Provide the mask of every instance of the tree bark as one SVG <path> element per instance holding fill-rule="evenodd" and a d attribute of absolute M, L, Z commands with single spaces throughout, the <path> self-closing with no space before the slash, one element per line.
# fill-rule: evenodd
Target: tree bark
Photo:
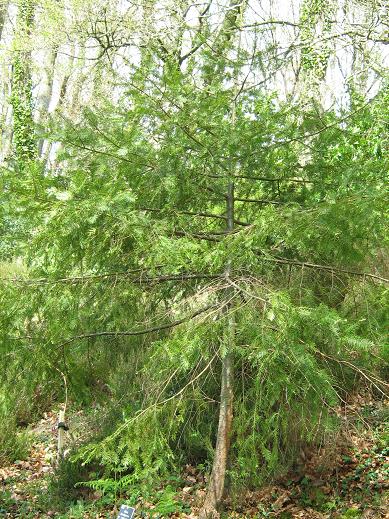
<path fill-rule="evenodd" d="M 20 48 L 15 50 L 12 65 L 12 86 L 11 101 L 13 117 L 13 130 L 12 139 L 17 161 L 22 169 L 26 164 L 36 158 L 36 147 L 33 116 L 32 85 L 31 58 L 30 40 L 31 36 L 31 32 L 34 20 L 35 0 L 27 0 L 20 4 L 18 9 L 17 20 L 17 32 L 16 37 Z"/>
<path fill-rule="evenodd" d="M 55 71 L 58 53 L 58 46 L 54 44 L 54 47 L 48 50 L 45 60 L 49 63 L 44 67 L 43 74 L 44 76 L 43 87 L 38 100 L 38 116 L 37 121 L 40 123 L 47 120 L 49 112 L 50 103 L 52 98 L 54 83 Z M 38 155 L 41 159 L 44 155 L 43 151 L 45 146 L 45 139 L 40 139 L 38 142 Z"/>
<path fill-rule="evenodd" d="M 218 518 L 219 514 L 217 510 L 223 496 L 224 490 L 226 469 L 227 465 L 233 414 L 233 361 L 232 350 L 226 352 L 222 360 L 222 372 L 221 401 L 219 415 L 219 421 L 216 448 L 212 471 L 206 497 L 200 515 L 200 519 L 211 518 Z"/>
<path fill-rule="evenodd" d="M 6 19 L 6 17 L 8 9 L 8 2 L 2 2 L 0 5 L 0 39 L 2 38 L 2 34 Z"/>
<path fill-rule="evenodd" d="M 219 518 L 218 510 L 224 493 L 233 417 L 234 376 L 233 371 L 233 353 L 235 338 L 235 315 L 230 311 L 223 348 L 221 352 L 222 362 L 222 370 L 219 419 L 215 453 L 211 475 L 203 507 L 199 515 L 200 519 L 215 519 Z M 230 177 L 227 189 L 226 203 L 227 231 L 231 233 L 234 229 L 234 219 L 235 187 L 234 183 L 235 169 L 234 161 L 231 161 Z M 225 21 L 225 31 L 226 45 L 231 40 L 233 27 L 244 10 L 244 3 L 231 0 L 230 4 L 233 9 L 228 15 L 233 17 Z M 236 101 L 238 93 L 238 74 L 236 70 L 231 117 L 231 127 L 235 128 L 236 110 Z M 231 275 L 232 267 L 230 259 L 226 266 L 226 278 Z M 238 59 L 241 42 L 239 34 Z"/>
<path fill-rule="evenodd" d="M 215 519 L 219 517 L 218 509 L 224 493 L 226 470 L 227 466 L 233 415 L 233 383 L 234 379 L 233 370 L 233 351 L 235 331 L 235 319 L 232 312 L 228 319 L 228 324 L 222 352 L 222 369 L 220 402 L 219 417 L 217 437 L 215 453 L 211 475 L 204 504 L 199 516 L 202 519 L 210 518 Z M 234 184 L 231 180 L 228 185 L 227 200 L 227 230 L 231 232 L 234 228 Z M 226 276 L 229 276 L 231 272 L 231 264 L 229 263 L 226 269 Z"/>

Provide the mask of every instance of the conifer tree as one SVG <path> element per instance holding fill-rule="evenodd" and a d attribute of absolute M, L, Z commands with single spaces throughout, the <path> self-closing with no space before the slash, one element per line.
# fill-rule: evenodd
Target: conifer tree
<path fill-rule="evenodd" d="M 380 373 L 384 350 L 385 317 L 380 309 L 387 296 L 387 277 L 377 265 L 376 258 L 387 245 L 385 174 L 387 168 L 386 91 L 341 110 L 325 110 L 300 98 L 286 101 L 257 82 L 266 61 L 266 50 L 256 48 L 264 26 L 252 24 L 250 3 L 231 1 L 221 12 L 211 3 L 200 7 L 197 26 L 188 28 L 185 16 L 190 6 L 184 3 L 169 13 L 169 29 L 155 33 L 146 23 L 134 41 L 125 39 L 115 23 L 104 35 L 104 52 L 99 58 L 112 64 L 121 48 L 136 47 L 136 59 L 122 53 L 126 78 L 112 65 L 110 86 L 118 86 L 115 99 L 103 96 L 75 117 L 54 116 L 47 137 L 61 144 L 57 170 L 47 171 L 40 182 L 39 201 L 25 193 L 19 197 L 26 215 L 35 224 L 23 247 L 26 271 L 13 278 L 4 276 L 1 287 L 2 352 L 12 359 L 7 374 L 2 374 L 1 391 L 7 394 L 7 407 L 14 407 L 19 418 L 40 411 L 43 402 L 55 400 L 66 378 L 71 398 L 85 404 L 110 392 L 115 403 L 106 435 L 86 443 L 71 459 L 100 467 L 91 487 L 125 489 L 155 482 L 187 461 L 212 465 L 202 516 L 216 516 L 226 487 L 259 484 L 291 464 L 302 442 L 313 442 L 336 427 L 335 406 L 352 387 L 367 381 L 379 393 L 388 388 Z M 301 64 L 316 60 L 318 51 L 305 45 L 314 29 L 305 30 L 301 43 Z M 25 378 L 15 390 L 9 390 L 22 365 Z M 270 60 L 269 71 L 276 77 L 279 64 Z M 324 60 L 316 80 L 324 81 Z M 100 24 L 94 23 L 95 35 L 101 39 Z M 311 12 L 315 22 L 327 13 Z"/>

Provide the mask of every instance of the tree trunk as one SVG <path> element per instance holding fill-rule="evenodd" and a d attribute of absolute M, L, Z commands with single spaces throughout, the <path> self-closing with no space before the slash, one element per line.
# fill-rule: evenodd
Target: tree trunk
<path fill-rule="evenodd" d="M 233 415 L 233 351 L 235 331 L 235 319 L 233 313 L 229 317 L 225 340 L 223 346 L 225 350 L 222 356 L 222 371 L 219 418 L 218 429 L 215 453 L 211 475 L 204 504 L 199 516 L 200 519 L 211 518 L 218 518 L 219 514 L 217 510 L 220 504 L 224 491 L 226 470 L 227 466 Z M 231 181 L 228 186 L 227 201 L 227 230 L 232 231 L 234 227 L 234 183 Z M 229 263 L 226 269 L 226 275 L 229 276 L 231 271 L 231 264 Z"/>
<path fill-rule="evenodd" d="M 2 37 L 2 34 L 6 19 L 8 8 L 8 2 L 3 2 L 1 3 L 0 4 L 0 41 Z"/>
<path fill-rule="evenodd" d="M 34 0 L 27 0 L 19 5 L 17 17 L 17 43 L 20 48 L 15 50 L 12 66 L 12 88 L 11 101 L 13 116 L 13 143 L 17 161 L 22 169 L 26 164 L 36 158 L 36 147 L 33 116 L 32 87 L 31 58 L 31 51 L 29 44 L 34 17 Z"/>
<path fill-rule="evenodd" d="M 215 453 L 211 475 L 203 507 L 199 515 L 200 519 L 210 518 L 215 519 L 219 517 L 218 509 L 224 494 L 226 470 L 227 466 L 233 415 L 233 384 L 234 380 L 233 369 L 233 350 L 235 338 L 235 315 L 231 312 L 229 317 L 222 355 L 222 373 L 219 418 L 218 429 Z M 230 179 L 228 184 L 226 201 L 227 217 L 227 231 L 231 232 L 234 228 L 234 171 L 235 167 L 231 161 Z M 238 16 L 244 11 L 243 1 L 239 3 L 235 0 L 231 0 L 231 5 L 234 9 L 233 18 L 233 24 L 236 24 Z M 236 73 L 235 82 L 235 92 L 231 115 L 231 126 L 235 127 L 236 111 L 236 103 L 238 88 L 238 77 Z M 229 260 L 226 267 L 226 277 L 230 276 L 232 268 L 231 262 Z M 232 26 L 227 25 L 227 34 Z M 232 36 L 228 33 L 228 41 Z M 240 48 L 240 35 L 239 37 L 239 50 Z"/>
<path fill-rule="evenodd" d="M 233 414 L 233 365 L 232 352 L 228 350 L 222 360 L 222 372 L 221 401 L 219 415 L 219 421 L 216 448 L 212 471 L 206 497 L 200 515 L 200 519 L 211 518 L 218 518 L 219 514 L 217 510 L 224 493 L 225 478 L 230 442 L 230 436 Z"/>

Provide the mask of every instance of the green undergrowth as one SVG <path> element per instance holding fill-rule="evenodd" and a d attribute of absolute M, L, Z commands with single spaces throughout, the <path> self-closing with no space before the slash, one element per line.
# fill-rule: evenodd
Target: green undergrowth
<path fill-rule="evenodd" d="M 295 477 L 293 481 L 283 477 L 280 483 L 274 482 L 271 492 L 260 500 L 251 501 L 241 495 L 234 506 L 232 499 L 222 514 L 223 519 L 238 517 L 262 519 L 275 516 L 290 519 L 300 512 L 305 514 L 317 512 L 331 519 L 361 519 L 367 510 L 375 518 L 381 518 L 389 495 L 387 485 L 389 470 L 387 459 L 389 452 L 387 409 L 380 404 L 363 407 L 353 425 L 360 436 L 360 447 L 343 447 L 339 463 L 333 466 L 333 475 L 319 486 L 315 480 L 303 475 L 298 479 L 295 472 L 289 473 Z M 23 486 L 23 497 L 16 500 L 12 485 L 23 480 L 23 474 L 8 481 L 0 500 L 0 516 L 12 510 L 12 517 L 32 519 L 38 515 L 43 518 L 54 517 L 59 519 L 104 518 L 112 517 L 113 509 L 123 504 L 135 506 L 139 517 L 162 518 L 181 513 L 183 517 L 196 511 L 187 500 L 188 494 L 181 491 L 187 485 L 185 472 L 172 476 L 154 485 L 131 485 L 126 488 L 109 485 L 96 491 L 87 488 L 79 481 L 95 477 L 92 467 L 78 465 L 68 459 L 64 461 L 54 475 L 42 477 Z M 279 509 L 277 503 L 285 491 L 289 496 L 286 504 L 293 507 L 292 511 Z M 199 474 L 205 469 L 201 466 L 196 468 Z M 195 490 L 199 483 L 192 483 Z"/>
<path fill-rule="evenodd" d="M 389 453 L 389 422 L 386 407 L 378 400 L 361 408 L 355 417 L 348 417 L 348 427 L 352 427 L 361 438 L 360 447 L 342 447 L 339 465 L 333 466 L 333 475 L 318 486 L 316 481 L 309 476 L 304 476 L 304 467 L 300 468 L 302 476 L 298 479 L 295 472 L 289 473 L 294 476 L 293 481 L 283 477 L 281 484 L 273 490 L 274 494 L 257 504 L 256 516 L 249 510 L 243 497 L 247 489 L 236 487 L 237 509 L 242 517 L 255 517 L 259 519 L 273 516 L 276 511 L 279 517 L 292 518 L 291 512 L 279 510 L 274 504 L 283 492 L 288 491 L 290 496 L 288 504 L 292 503 L 300 510 L 313 510 L 335 519 L 362 518 L 365 510 L 370 509 L 375 511 L 377 519 L 388 496 L 387 482 L 389 477 L 389 467 L 386 461 Z M 138 513 L 143 513 L 145 517 L 167 517 L 174 513 L 189 514 L 191 507 L 181 489 L 187 485 L 185 471 L 151 482 L 123 484 L 123 478 L 119 473 L 116 479 L 95 479 L 103 468 L 96 465 L 82 465 L 80 461 L 74 461 L 68 458 L 62 462 L 56 472 L 47 482 L 47 490 L 40 493 L 31 510 L 41 510 L 42 518 L 49 510 L 55 510 L 58 517 L 65 519 L 75 519 L 99 513 L 103 517 L 120 504 L 128 504 L 137 508 Z M 229 511 L 225 511 L 223 517 L 233 517 L 234 506 L 229 505 Z M 196 469 L 200 475 L 207 469 L 202 463 Z M 198 483 L 192 483 L 194 489 L 198 488 Z M 97 482 L 90 484 L 91 479 Z"/>

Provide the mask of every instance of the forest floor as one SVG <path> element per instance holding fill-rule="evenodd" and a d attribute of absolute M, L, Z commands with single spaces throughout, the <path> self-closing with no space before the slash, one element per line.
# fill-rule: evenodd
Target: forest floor
<path fill-rule="evenodd" d="M 327 447 L 306 450 L 301 453 L 300 463 L 293 471 L 274 483 L 257 491 L 248 491 L 237 498 L 225 500 L 222 517 L 229 518 L 329 519 L 336 518 L 389 519 L 389 401 L 374 400 L 368 395 L 357 395 L 338 411 L 344 423 L 342 429 Z M 115 507 L 113 496 L 104 496 L 97 492 L 81 489 L 77 498 L 65 507 L 63 502 L 52 499 L 50 486 L 55 476 L 53 467 L 56 455 L 56 413 L 47 413 L 38 424 L 31 427 L 32 445 L 29 456 L 24 460 L 15 461 L 12 465 L 0 468 L 0 517 L 31 519 L 52 517 L 66 519 L 92 518 L 97 519 L 117 517 L 119 504 L 126 503 L 125 497 L 117 496 Z M 197 467 L 187 466 L 181 478 L 176 481 L 174 488 L 169 484 L 156 493 L 154 500 L 139 499 L 135 505 L 140 517 L 169 517 L 195 519 L 205 494 L 206 480 Z"/>

